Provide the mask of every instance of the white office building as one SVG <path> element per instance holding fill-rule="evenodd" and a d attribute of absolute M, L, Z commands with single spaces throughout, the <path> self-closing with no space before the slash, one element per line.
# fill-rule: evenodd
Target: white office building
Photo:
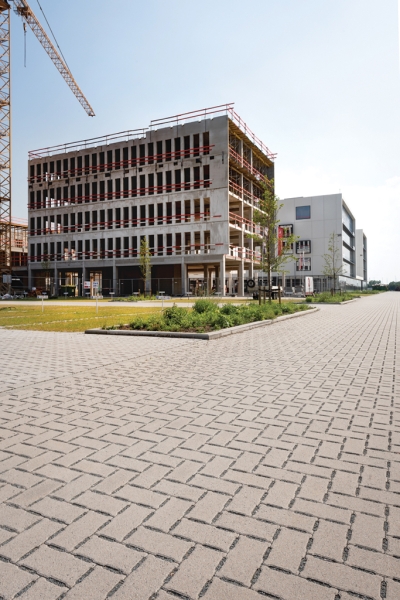
<path fill-rule="evenodd" d="M 342 288 L 353 289 L 361 289 L 367 285 L 367 239 L 362 229 L 356 229 L 356 219 L 343 198 L 341 193 L 317 196 L 289 198 L 282 200 L 283 206 L 279 212 L 280 225 L 287 234 L 293 234 L 299 237 L 293 249 L 296 259 L 286 265 L 285 283 L 280 276 L 278 280 L 288 288 L 303 285 L 305 275 L 313 276 L 314 280 L 314 288 L 318 291 L 323 291 L 331 288 L 333 282 L 324 275 L 324 254 L 328 253 L 329 238 L 333 233 L 337 238 L 337 242 L 339 249 L 339 261 L 343 266 L 343 274 L 339 276 L 339 284 Z M 274 283 L 277 283 L 279 275 L 275 274 Z"/>

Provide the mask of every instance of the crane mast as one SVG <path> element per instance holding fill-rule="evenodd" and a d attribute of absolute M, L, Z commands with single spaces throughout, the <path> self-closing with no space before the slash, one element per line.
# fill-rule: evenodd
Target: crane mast
<path fill-rule="evenodd" d="M 30 27 L 64 79 L 88 115 L 95 116 L 94 111 L 76 82 L 71 72 L 65 62 L 57 51 L 28 4 L 27 0 L 0 0 L 0 294 L 7 292 L 11 287 L 11 270 L 12 266 L 11 245 L 11 143 L 11 90 L 10 53 L 10 11 L 12 2 L 14 10 Z"/>

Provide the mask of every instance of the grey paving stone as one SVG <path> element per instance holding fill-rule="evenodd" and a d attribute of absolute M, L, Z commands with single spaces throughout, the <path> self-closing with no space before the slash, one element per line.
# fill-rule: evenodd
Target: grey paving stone
<path fill-rule="evenodd" d="M 0 595 L 11 598 L 33 583 L 21 597 L 51 597 L 71 585 L 67 598 L 105 598 L 118 584 L 120 597 L 157 595 L 158 600 L 184 595 L 251 600 L 263 593 L 284 600 L 330 600 L 358 596 L 380 599 L 383 577 L 387 600 L 399 598 L 398 565 L 400 553 L 400 473 L 399 368 L 396 350 L 400 296 L 390 292 L 341 306 L 326 306 L 306 319 L 285 320 L 269 330 L 256 329 L 209 343 L 190 340 L 83 336 L 79 334 L 0 330 L 0 344 L 8 350 L 2 357 L 2 390 L 0 394 L 0 548 L 1 559 Z M 95 564 L 120 563 L 128 573 L 132 552 L 144 557 L 126 577 Z M 261 548 L 273 547 L 259 574 Z M 19 568 L 28 561 L 36 576 Z M 81 548 L 94 557 L 76 558 Z M 221 559 L 227 559 L 221 571 L 216 571 Z M 165 586 L 165 577 L 175 573 Z"/>

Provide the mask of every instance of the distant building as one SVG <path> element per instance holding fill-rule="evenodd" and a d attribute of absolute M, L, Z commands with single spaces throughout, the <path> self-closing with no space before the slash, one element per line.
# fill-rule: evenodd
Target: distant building
<path fill-rule="evenodd" d="M 257 231 L 252 215 L 263 192 L 260 179 L 274 176 L 274 156 L 234 111 L 231 104 L 150 122 L 150 127 L 35 151 L 29 154 L 29 263 L 30 285 L 40 287 L 50 274 L 50 285 L 57 291 L 63 285 L 75 285 L 79 294 L 92 293 L 95 286 L 105 294 L 128 295 L 143 289 L 139 265 L 140 241 L 146 237 L 152 256 L 152 290 L 175 295 L 216 291 L 224 296 L 226 292 L 244 294 L 245 282 L 259 265 L 259 256 L 248 234 Z"/>
<path fill-rule="evenodd" d="M 362 229 L 356 229 L 356 219 L 343 198 L 341 193 L 328 195 L 288 198 L 282 200 L 283 206 L 279 212 L 280 225 L 288 232 L 300 237 L 293 250 L 297 259 L 285 267 L 288 272 L 285 276 L 285 287 L 301 286 L 305 275 L 311 275 L 314 279 L 314 287 L 319 291 L 331 289 L 333 282 L 323 274 L 325 264 L 323 255 L 328 253 L 329 238 L 332 233 L 336 236 L 340 252 L 340 261 L 343 265 L 343 274 L 339 278 L 340 286 L 355 289 L 366 287 L 367 280 L 367 239 Z M 274 274 L 276 284 L 278 275 Z"/>
<path fill-rule="evenodd" d="M 12 218 L 11 225 L 11 259 L 12 279 L 11 288 L 17 290 L 28 288 L 28 228 L 27 221 L 22 219 Z M 4 245 L 0 243 L 0 247 Z M 5 230 L 1 229 L 2 233 Z"/>

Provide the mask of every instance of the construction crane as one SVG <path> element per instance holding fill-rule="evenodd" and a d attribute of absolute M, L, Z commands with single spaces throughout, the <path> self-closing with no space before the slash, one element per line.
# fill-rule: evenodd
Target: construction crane
<path fill-rule="evenodd" d="M 76 82 L 65 61 L 58 52 L 37 19 L 26 0 L 0 0 L 0 295 L 10 290 L 11 286 L 11 188 L 11 92 L 10 85 L 11 81 L 10 64 L 10 19 L 11 7 L 31 29 L 82 106 L 89 116 L 95 116 L 94 111 Z"/>

